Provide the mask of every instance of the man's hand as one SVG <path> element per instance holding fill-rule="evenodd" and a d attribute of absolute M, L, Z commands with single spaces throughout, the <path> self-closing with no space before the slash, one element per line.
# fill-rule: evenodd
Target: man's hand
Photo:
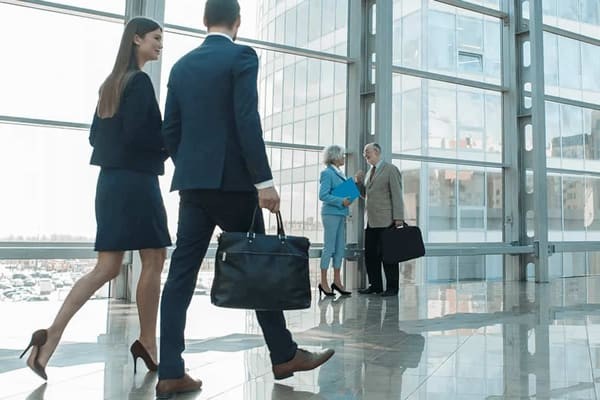
<path fill-rule="evenodd" d="M 403 220 L 394 220 L 394 223 L 396 227 L 399 227 L 404 225 L 405 221 Z"/>
<path fill-rule="evenodd" d="M 261 208 L 265 208 L 274 213 L 279 212 L 280 203 L 280 199 L 275 187 L 271 187 L 258 190 L 258 194 L 259 206 Z"/>
<path fill-rule="evenodd" d="M 364 180 L 365 173 L 361 170 L 360 170 L 355 173 L 355 182 L 361 184 Z"/>
<path fill-rule="evenodd" d="M 344 198 L 343 201 L 343 205 L 344 207 L 348 207 L 351 203 L 352 202 L 348 199 L 350 198 Z"/>

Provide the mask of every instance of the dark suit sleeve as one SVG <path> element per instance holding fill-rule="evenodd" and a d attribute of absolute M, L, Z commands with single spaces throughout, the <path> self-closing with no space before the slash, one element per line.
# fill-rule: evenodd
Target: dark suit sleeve
<path fill-rule="evenodd" d="M 235 119 L 238 137 L 244 159 L 254 184 L 270 180 L 272 176 L 266 153 L 265 146 L 262 136 L 262 131 L 258 109 L 257 77 L 258 69 L 258 59 L 254 50 L 247 46 L 243 46 L 233 69 L 234 103 Z"/>
<path fill-rule="evenodd" d="M 120 108 L 122 113 L 123 125 L 123 140 L 126 145 L 147 150 L 160 152 L 164 146 L 160 135 L 148 135 L 145 128 L 150 110 L 155 106 L 156 100 L 154 90 L 150 79 L 148 75 L 142 72 L 139 72 L 131 78 L 124 91 L 122 101 Z"/>
<path fill-rule="evenodd" d="M 181 138 L 181 117 L 179 104 L 172 80 L 172 72 L 168 82 L 167 95 L 164 120 L 162 130 L 162 134 L 167 151 L 174 161 L 176 160 L 177 152 Z"/>

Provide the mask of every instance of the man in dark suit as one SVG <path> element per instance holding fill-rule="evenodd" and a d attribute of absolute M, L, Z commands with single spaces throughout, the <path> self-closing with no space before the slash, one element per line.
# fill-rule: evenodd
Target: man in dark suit
<path fill-rule="evenodd" d="M 272 176 L 265 149 L 258 111 L 257 79 L 258 57 L 252 48 L 234 43 L 240 23 L 239 5 L 237 0 L 207 0 L 205 8 L 204 22 L 209 32 L 203 44 L 180 59 L 174 66 L 170 74 L 163 129 L 165 144 L 175 164 L 175 170 L 171 190 L 178 190 L 180 194 L 179 219 L 176 245 L 162 297 L 161 314 L 159 381 L 156 388 L 157 396 L 164 397 L 176 393 L 199 390 L 202 383 L 186 374 L 182 357 L 187 309 L 193 294 L 199 269 L 216 225 L 227 231 L 246 231 L 249 227 L 257 205 L 276 213 L 279 209 L 280 198 L 273 185 Z M 257 311 L 256 315 L 270 353 L 275 379 L 287 378 L 295 372 L 313 369 L 325 362 L 334 354 L 332 349 L 315 354 L 298 348 L 286 326 L 286 322 L 282 311 Z M 258 233 L 265 232 L 262 214 L 259 209 L 256 215 Z"/>

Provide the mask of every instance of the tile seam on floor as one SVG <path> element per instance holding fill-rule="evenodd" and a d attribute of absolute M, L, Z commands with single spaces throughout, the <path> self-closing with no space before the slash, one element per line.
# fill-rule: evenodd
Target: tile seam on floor
<path fill-rule="evenodd" d="M 439 365 L 439 366 L 432 371 L 431 374 L 427 375 L 423 381 L 418 384 L 417 387 L 404 398 L 406 400 L 410 398 L 414 394 L 426 383 L 428 379 L 432 377 L 450 358 L 456 354 L 461 347 L 463 347 L 466 342 L 473 337 L 474 333 L 470 334 L 464 341 L 457 346 L 455 350 L 444 359 Z M 478 331 L 483 328 L 480 328 L 475 331 Z"/>
<path fill-rule="evenodd" d="M 591 374 L 593 387 L 594 389 L 595 400 L 598 400 L 598 394 L 597 390 L 596 379 L 594 369 L 593 360 L 591 352 L 591 345 L 589 332 L 588 321 L 588 317 L 584 316 L 586 335 L 588 353 L 590 365 Z"/>

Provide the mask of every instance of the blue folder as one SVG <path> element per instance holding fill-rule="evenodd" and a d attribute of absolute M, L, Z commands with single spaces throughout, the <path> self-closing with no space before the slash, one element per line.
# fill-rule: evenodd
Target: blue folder
<path fill-rule="evenodd" d="M 347 198 L 351 201 L 353 201 L 361 195 L 352 177 L 347 179 L 347 180 L 338 186 L 333 190 L 331 194 L 338 197 Z"/>

